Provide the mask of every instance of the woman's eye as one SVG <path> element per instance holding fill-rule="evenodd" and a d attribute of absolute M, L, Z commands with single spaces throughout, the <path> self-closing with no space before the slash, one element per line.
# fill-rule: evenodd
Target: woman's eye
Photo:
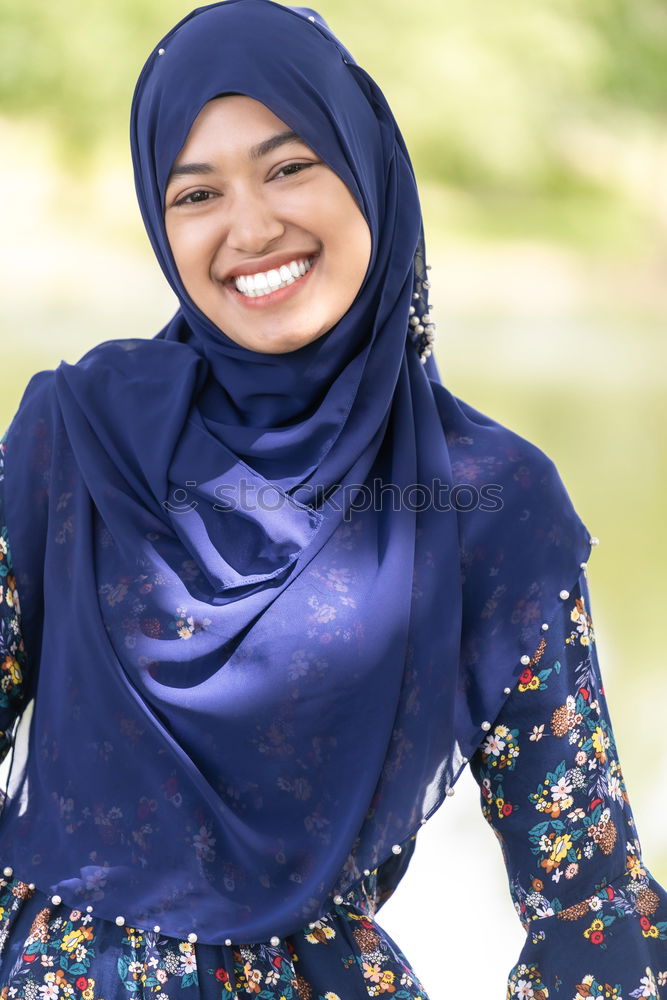
<path fill-rule="evenodd" d="M 295 175 L 307 168 L 316 165 L 312 162 L 294 162 L 286 165 L 278 170 L 274 176 L 275 177 Z"/>
<path fill-rule="evenodd" d="M 178 199 L 174 203 L 176 206 L 192 204 L 198 204 L 206 202 L 215 196 L 213 192 L 205 190 L 196 190 L 185 195 Z"/>

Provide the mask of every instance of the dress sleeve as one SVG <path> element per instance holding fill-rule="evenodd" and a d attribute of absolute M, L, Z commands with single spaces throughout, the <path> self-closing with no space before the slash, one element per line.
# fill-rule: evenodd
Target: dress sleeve
<path fill-rule="evenodd" d="M 25 678 L 25 649 L 21 632 L 20 607 L 15 577 L 12 571 L 12 561 L 4 514 L 4 470 L 5 438 L 0 440 L 0 763 L 4 760 L 12 746 L 14 723 L 22 711 L 26 701 Z"/>
<path fill-rule="evenodd" d="M 541 642 L 470 764 L 480 788 L 483 813 L 501 844 L 515 909 L 527 933 L 525 944 L 508 980 L 507 1000 L 579 1000 L 600 997 L 622 1000 L 641 997 L 667 997 L 667 894 L 652 876 L 643 859 L 613 735 L 600 674 L 585 566 L 575 589 L 563 598 L 554 620 L 542 626 Z"/>

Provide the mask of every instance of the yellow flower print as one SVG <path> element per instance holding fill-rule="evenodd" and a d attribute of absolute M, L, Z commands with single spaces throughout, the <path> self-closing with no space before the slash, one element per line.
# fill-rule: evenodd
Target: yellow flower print
<path fill-rule="evenodd" d="M 595 755 L 600 762 L 604 763 L 607 759 L 606 750 L 609 745 L 609 739 L 600 726 L 598 726 L 592 734 L 591 738 L 595 751 Z"/>
<path fill-rule="evenodd" d="M 549 872 L 553 871 L 564 858 L 572 847 L 572 842 L 570 834 L 563 834 L 554 840 L 548 857 L 544 859 L 540 862 L 541 866 Z"/>
<path fill-rule="evenodd" d="M 642 866 L 641 859 L 635 855 L 628 854 L 626 857 L 626 866 L 627 870 L 633 879 L 639 878 L 645 876 L 645 871 Z"/>
<path fill-rule="evenodd" d="M 540 686 L 540 680 L 537 675 L 533 675 L 528 685 L 527 686 L 528 690 L 538 690 Z"/>
<path fill-rule="evenodd" d="M 390 970 L 385 970 L 382 974 L 381 980 L 379 986 L 381 993 L 395 993 L 395 988 L 394 984 L 395 974 Z"/>
<path fill-rule="evenodd" d="M 598 919 L 594 919 L 591 924 L 591 931 L 600 930 L 604 930 L 604 924 L 602 920 Z"/>
<path fill-rule="evenodd" d="M 18 604 L 18 596 L 16 592 L 16 584 L 15 577 L 11 574 L 7 576 L 5 598 L 7 604 L 11 607 L 16 607 L 16 610 L 19 611 Z"/>
<path fill-rule="evenodd" d="M 1 669 L 7 672 L 10 679 L 13 685 L 19 685 L 22 680 L 22 672 L 18 663 L 14 657 L 7 655 L 3 661 Z"/>
<path fill-rule="evenodd" d="M 328 940 L 332 939 L 336 937 L 336 932 L 334 928 L 328 924 L 322 921 L 317 921 L 305 936 L 307 941 L 312 944 L 324 943 Z"/>
<path fill-rule="evenodd" d="M 579 634 L 579 641 L 581 645 L 587 646 L 595 641 L 591 618 L 586 611 L 583 599 L 578 597 L 575 602 L 575 606 L 572 611 L 570 617 L 572 622 L 576 625 L 576 629 Z"/>
<path fill-rule="evenodd" d="M 64 936 L 61 946 L 62 951 L 72 952 L 86 941 L 92 939 L 93 935 L 92 929 L 88 927 L 81 927 L 71 931 Z"/>

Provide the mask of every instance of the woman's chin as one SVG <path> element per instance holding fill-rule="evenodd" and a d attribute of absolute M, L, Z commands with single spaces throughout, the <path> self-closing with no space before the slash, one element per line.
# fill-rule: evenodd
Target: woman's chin
<path fill-rule="evenodd" d="M 323 331 L 315 330 L 310 330 L 295 334 L 293 331 L 272 334 L 265 332 L 260 335 L 243 335 L 240 331 L 238 334 L 226 333 L 229 337 L 247 349 L 261 353 L 276 354 L 283 354 L 295 351 L 305 346 L 320 337 Z"/>

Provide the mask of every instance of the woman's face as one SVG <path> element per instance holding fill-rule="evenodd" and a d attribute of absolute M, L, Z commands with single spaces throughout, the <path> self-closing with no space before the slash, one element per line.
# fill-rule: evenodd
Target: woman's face
<path fill-rule="evenodd" d="M 336 324 L 353 302 L 363 282 L 370 258 L 371 236 L 366 221 L 345 184 L 314 152 L 262 103 L 245 96 L 227 96 L 207 102 L 196 119 L 171 171 L 165 198 L 165 225 L 170 247 L 183 284 L 192 301 L 228 337 L 250 350 L 271 353 L 290 352 L 316 339 Z"/>

